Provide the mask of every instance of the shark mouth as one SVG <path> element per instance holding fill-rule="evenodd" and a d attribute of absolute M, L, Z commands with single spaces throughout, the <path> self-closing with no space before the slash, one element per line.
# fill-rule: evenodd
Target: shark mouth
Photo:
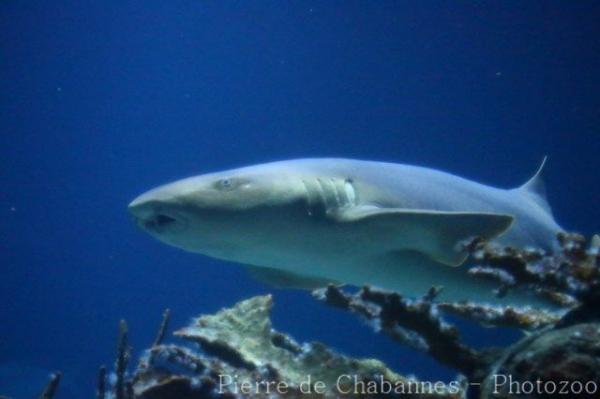
<path fill-rule="evenodd" d="M 150 230 L 161 230 L 173 225 L 177 222 L 177 219 L 167 215 L 163 214 L 158 214 L 153 217 L 144 221 L 144 227 Z"/>

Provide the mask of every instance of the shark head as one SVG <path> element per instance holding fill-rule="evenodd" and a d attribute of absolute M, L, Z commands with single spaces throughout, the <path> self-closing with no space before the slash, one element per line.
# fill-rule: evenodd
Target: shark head
<path fill-rule="evenodd" d="M 243 260 L 243 252 L 248 248 L 256 248 L 260 242 L 273 241 L 285 233 L 290 223 L 306 217 L 307 194 L 302 183 L 302 178 L 284 171 L 250 167 L 202 175 L 181 180 L 158 187 L 140 195 L 131 202 L 128 207 L 138 226 L 162 242 L 188 251 L 200 253 L 215 257 L 234 260 Z"/>

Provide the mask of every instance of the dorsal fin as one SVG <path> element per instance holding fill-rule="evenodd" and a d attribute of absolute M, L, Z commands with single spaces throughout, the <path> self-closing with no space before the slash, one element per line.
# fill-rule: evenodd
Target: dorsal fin
<path fill-rule="evenodd" d="M 524 184 L 517 189 L 519 191 L 531 199 L 539 206 L 545 210 L 546 212 L 551 213 L 551 209 L 547 201 L 545 184 L 543 178 L 543 172 L 547 159 L 545 155 L 542 161 L 535 174 Z"/>

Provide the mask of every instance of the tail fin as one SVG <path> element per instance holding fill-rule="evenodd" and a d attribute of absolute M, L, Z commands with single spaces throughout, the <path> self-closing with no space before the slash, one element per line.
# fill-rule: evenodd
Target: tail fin
<path fill-rule="evenodd" d="M 546 190 L 544 181 L 542 175 L 547 159 L 545 155 L 535 174 L 524 184 L 516 189 L 518 191 L 534 202 L 545 211 L 552 215 L 552 211 L 546 197 Z"/>

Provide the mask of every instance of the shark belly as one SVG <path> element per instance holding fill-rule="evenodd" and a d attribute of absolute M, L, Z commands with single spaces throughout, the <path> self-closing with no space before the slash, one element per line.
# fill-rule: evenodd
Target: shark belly
<path fill-rule="evenodd" d="M 441 301 L 454 302 L 467 301 L 492 304 L 521 306 L 526 305 L 552 308 L 553 305 L 542 299 L 522 290 L 512 290 L 506 296 L 498 297 L 495 290 L 499 288 L 499 284 L 489 280 L 475 277 L 468 274 L 469 268 L 475 265 L 467 263 L 457 267 L 450 267 L 435 261 L 416 251 L 401 251 L 376 254 L 355 252 L 349 256 L 341 255 L 325 257 L 320 254 L 313 257 L 305 253 L 305 259 L 288 259 L 288 263 L 282 268 L 291 271 L 303 270 L 308 274 L 333 283 L 346 284 L 357 287 L 369 286 L 396 292 L 407 297 L 418 298 L 423 296 L 434 286 L 442 289 L 437 299 Z"/>

